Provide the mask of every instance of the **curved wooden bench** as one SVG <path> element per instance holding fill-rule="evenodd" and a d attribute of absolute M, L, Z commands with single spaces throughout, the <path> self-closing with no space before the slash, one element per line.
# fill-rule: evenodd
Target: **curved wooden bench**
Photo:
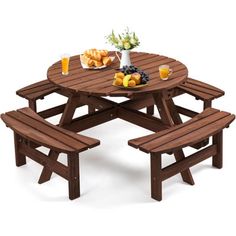
<path fill-rule="evenodd" d="M 41 117 L 46 118 L 48 118 L 59 114 L 63 112 L 65 108 L 66 104 L 63 104 L 43 111 L 37 112 L 37 104 L 37 100 L 42 99 L 46 96 L 50 94 L 55 93 L 54 92 L 64 96 L 68 97 L 71 95 L 64 91 L 62 92 L 58 87 L 53 84 L 48 80 L 43 80 L 22 88 L 16 91 L 16 94 L 23 98 L 27 99 L 28 101 L 29 107 L 34 111 L 38 113 Z M 88 110 L 90 114 L 91 113 L 95 112 L 95 110 L 92 106 L 88 106 Z M 77 108 L 78 107 L 84 106 L 84 104 L 78 104 Z"/>
<path fill-rule="evenodd" d="M 203 82 L 190 78 L 188 78 L 184 83 L 180 85 L 174 90 L 172 95 L 173 97 L 178 96 L 185 93 L 189 94 L 195 97 L 195 98 L 203 101 L 203 110 L 212 106 L 212 100 L 213 100 L 222 96 L 225 94 L 224 91 L 218 88 Z M 180 106 L 177 106 L 177 111 L 181 114 L 191 117 L 193 117 L 197 114 L 196 112 Z M 149 114 L 153 114 L 153 106 L 149 106 L 151 107 L 148 107 L 147 111 Z"/>
<path fill-rule="evenodd" d="M 54 172 L 68 180 L 69 184 L 69 198 L 74 199 L 80 196 L 79 179 L 79 153 L 93 147 L 99 145 L 100 141 L 83 135 L 76 134 L 51 124 L 46 121 L 29 108 L 23 108 L 16 111 L 11 111 L 1 115 L 1 117 L 4 123 L 14 131 L 15 145 L 15 151 L 16 165 L 19 166 L 26 164 L 26 155 L 43 166 L 44 166 L 44 170 L 40 178 L 39 183 L 42 183 L 50 179 L 52 172 Z M 56 161 L 59 153 L 67 153 L 68 167 Z M 34 144 L 46 147 L 50 149 L 49 155 L 48 156 L 39 151 L 34 148 Z"/>
<path fill-rule="evenodd" d="M 235 116 L 229 113 L 210 108 L 208 108 L 187 122 L 163 131 L 139 138 L 133 139 L 128 142 L 129 145 L 147 153 L 151 153 L 152 197 L 157 200 L 162 200 L 162 191 L 161 182 L 169 178 L 212 156 L 213 158 L 213 166 L 220 168 L 222 168 L 222 155 L 223 151 L 222 140 L 222 130 L 230 124 L 235 118 Z M 185 147 L 193 145 L 212 136 L 213 138 L 213 144 L 182 160 L 162 169 L 161 166 L 161 154 L 176 151 Z"/>

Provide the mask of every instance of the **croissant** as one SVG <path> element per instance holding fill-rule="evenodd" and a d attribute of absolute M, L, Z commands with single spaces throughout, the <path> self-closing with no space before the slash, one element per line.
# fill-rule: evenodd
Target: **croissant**
<path fill-rule="evenodd" d="M 90 67 L 94 66 L 94 61 L 85 55 L 82 55 L 81 57 L 81 61 L 85 64 Z"/>
<path fill-rule="evenodd" d="M 81 56 L 81 61 L 85 64 L 90 67 L 94 66 L 96 67 L 100 67 L 104 65 L 108 66 L 109 65 L 112 63 L 111 59 L 108 55 L 108 51 L 106 50 L 99 50 L 92 48 L 94 49 L 90 49 L 83 52 L 85 53 Z"/>
<path fill-rule="evenodd" d="M 101 50 L 99 51 L 101 56 L 103 57 L 107 57 L 108 55 L 108 51 L 106 50 Z"/>
<path fill-rule="evenodd" d="M 102 63 L 107 66 L 111 64 L 111 62 L 112 62 L 110 57 L 107 56 L 102 58 Z"/>
<path fill-rule="evenodd" d="M 103 64 L 101 61 L 93 60 L 94 62 L 95 67 L 101 67 Z"/>

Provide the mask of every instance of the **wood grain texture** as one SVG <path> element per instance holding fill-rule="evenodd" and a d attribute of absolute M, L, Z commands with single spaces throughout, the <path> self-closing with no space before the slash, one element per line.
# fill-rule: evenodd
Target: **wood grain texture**
<path fill-rule="evenodd" d="M 208 100 L 212 100 L 216 98 L 220 97 L 224 95 L 224 91 L 218 88 L 208 84 L 194 79 L 188 78 L 184 83 L 178 86 L 178 88 L 179 88 L 184 92 L 192 95 L 199 99 L 204 100 L 202 101 Z"/>
<path fill-rule="evenodd" d="M 99 140 L 98 140 L 81 135 L 79 135 L 55 126 L 49 123 L 35 113 L 29 108 L 24 108 L 17 111 L 11 111 L 1 115 L 2 120 L 12 129 L 18 134 L 24 138 L 31 141 L 59 152 L 69 153 L 74 152 L 80 152 L 89 148 L 95 146 L 99 144 Z"/>
<path fill-rule="evenodd" d="M 167 130 L 161 132 L 137 139 L 132 140 L 128 141 L 131 146 L 137 147 L 141 150 L 148 153 L 153 151 L 153 153 L 158 152 L 162 153 L 167 152 L 171 150 L 175 150 L 191 145 L 207 138 L 217 133 L 221 130 L 229 125 L 236 117 L 226 112 L 222 112 L 212 108 L 208 108 L 208 109 L 198 115 L 189 121 L 183 124 L 181 124 Z"/>
<path fill-rule="evenodd" d="M 54 92 L 58 91 L 59 89 L 58 87 L 51 83 L 47 80 L 43 80 L 25 87 L 16 91 L 16 94 L 20 96 L 29 100 L 36 100 Z"/>
<path fill-rule="evenodd" d="M 116 73 L 119 66 L 119 61 L 115 59 L 114 63 L 110 66 L 101 70 L 86 70 L 81 67 L 79 56 L 72 57 L 71 62 L 70 68 L 69 75 L 65 76 L 61 75 L 61 67 L 60 62 L 56 63 L 49 68 L 47 74 L 49 81 L 59 87 L 67 90 L 73 93 L 77 93 L 98 96 L 124 96 L 129 97 L 138 94 L 151 93 L 154 91 L 159 91 L 168 88 L 172 88 L 184 82 L 187 77 L 188 72 L 186 66 L 179 62 L 174 59 L 154 54 L 131 52 L 131 60 L 134 65 L 143 70 L 148 74 L 150 78 L 149 85 L 138 90 L 132 91 L 125 89 L 114 87 L 112 83 L 115 72 Z M 173 73 L 168 81 L 162 81 L 159 76 L 158 67 L 163 64 L 169 64 L 173 70 Z M 114 52 L 110 52 L 110 55 L 115 55 Z"/>

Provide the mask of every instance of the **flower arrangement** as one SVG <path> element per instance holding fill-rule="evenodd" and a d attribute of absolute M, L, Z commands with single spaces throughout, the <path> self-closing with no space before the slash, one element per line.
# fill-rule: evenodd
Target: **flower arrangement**
<path fill-rule="evenodd" d="M 138 38 L 134 32 L 130 32 L 128 28 L 122 33 L 120 35 L 119 33 L 117 37 L 112 29 L 112 33 L 106 37 L 109 43 L 114 46 L 121 51 L 124 50 L 130 50 L 138 46 L 139 46 L 140 43 Z"/>

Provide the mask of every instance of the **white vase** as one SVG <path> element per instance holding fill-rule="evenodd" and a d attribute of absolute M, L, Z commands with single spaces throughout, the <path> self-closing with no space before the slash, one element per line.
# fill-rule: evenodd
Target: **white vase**
<path fill-rule="evenodd" d="M 127 66 L 125 65 L 129 66 L 131 65 L 130 56 L 130 50 L 122 50 L 121 52 L 120 67 L 121 69 L 123 66 Z"/>

